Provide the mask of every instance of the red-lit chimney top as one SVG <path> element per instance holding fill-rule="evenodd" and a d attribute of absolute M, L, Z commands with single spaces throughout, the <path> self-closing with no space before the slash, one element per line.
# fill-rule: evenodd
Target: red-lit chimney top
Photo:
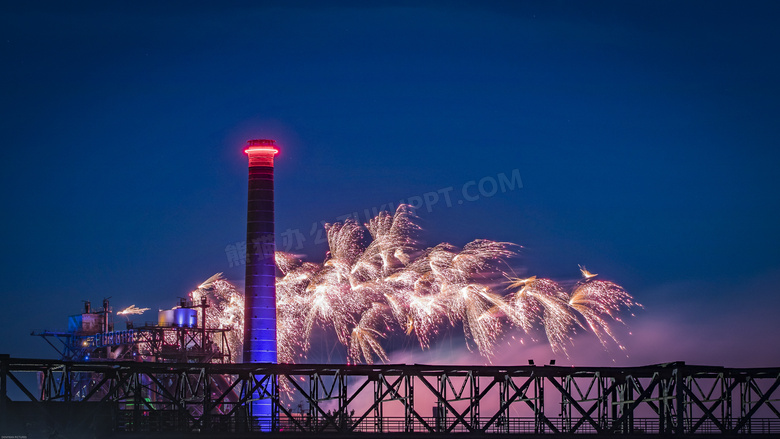
<path fill-rule="evenodd" d="M 255 139 L 253 140 L 248 140 L 246 148 L 244 152 L 249 156 L 249 166 L 268 166 L 273 167 L 273 156 L 279 152 L 275 145 L 275 141 L 268 139 Z"/>
<path fill-rule="evenodd" d="M 247 142 L 247 146 L 260 146 L 267 145 L 271 146 L 275 145 L 275 141 L 274 140 L 266 139 L 254 139 L 252 140 L 248 140 Z"/>

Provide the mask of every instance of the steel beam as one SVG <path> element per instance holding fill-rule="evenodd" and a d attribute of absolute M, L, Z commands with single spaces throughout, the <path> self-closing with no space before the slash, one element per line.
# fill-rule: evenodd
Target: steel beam
<path fill-rule="evenodd" d="M 695 434 L 732 436 L 780 434 L 780 368 L 732 369 L 676 363 L 628 368 L 594 368 L 533 366 L 317 365 L 101 362 L 82 362 L 18 359 L 0 355 L 0 430 L 15 435 L 24 416 L 36 416 L 44 422 L 71 430 L 83 425 L 110 425 L 114 432 L 132 434 L 169 431 L 191 434 L 265 431 L 316 434 L 435 434 L 458 433 L 491 434 L 594 434 L 601 435 L 651 433 L 674 437 Z M 251 419 L 248 408 L 260 398 L 268 402 L 273 409 L 270 417 Z M 112 412 L 108 424 L 85 422 L 89 417 L 104 416 L 105 410 L 86 409 L 100 400 Z M 74 416 L 72 425 L 58 416 L 84 406 L 86 410 Z M 301 400 L 299 414 L 290 407 Z M 304 414 L 303 402 L 309 406 Z"/>

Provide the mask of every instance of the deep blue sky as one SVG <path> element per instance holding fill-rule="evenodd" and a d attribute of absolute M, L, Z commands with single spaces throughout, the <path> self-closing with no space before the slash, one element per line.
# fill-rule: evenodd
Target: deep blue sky
<path fill-rule="evenodd" d="M 448 207 L 442 202 L 420 213 L 428 244 L 448 241 L 460 245 L 478 237 L 515 242 L 525 247 L 515 265 L 540 276 L 574 280 L 579 263 L 624 286 L 647 308 L 629 321 L 636 338 L 661 337 L 657 344 L 627 343 L 641 361 L 696 360 L 738 365 L 780 363 L 777 344 L 780 267 L 780 200 L 777 173 L 780 130 L 780 8 L 776 2 L 614 2 L 450 2 L 364 7 L 359 1 L 329 5 L 245 2 L 138 4 L 130 2 L 59 3 L 7 2 L 0 5 L 0 121 L 2 200 L 2 292 L 0 352 L 39 357 L 54 354 L 43 341 L 27 336 L 33 330 L 65 328 L 67 315 L 79 312 L 82 298 L 97 302 L 109 295 L 116 309 L 131 305 L 166 309 L 212 273 L 224 272 L 229 279 L 242 281 L 243 267 L 229 267 L 224 247 L 245 239 L 246 159 L 241 149 L 248 138 L 275 138 L 281 150 L 276 160 L 277 232 L 298 229 L 306 240 L 300 252 L 320 260 L 326 247 L 314 243 L 311 224 L 452 186 L 455 201 L 466 182 L 519 171 L 524 188 Z M 682 340 L 693 349 L 672 348 Z"/>

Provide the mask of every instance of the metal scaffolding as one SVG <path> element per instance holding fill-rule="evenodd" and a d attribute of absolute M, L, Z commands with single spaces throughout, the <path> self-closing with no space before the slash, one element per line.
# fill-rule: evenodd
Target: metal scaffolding
<path fill-rule="evenodd" d="M 104 299 L 103 310 L 93 312 L 89 301 L 85 301 L 85 313 L 69 317 L 69 331 L 50 331 L 32 332 L 32 336 L 39 336 L 58 352 L 61 360 L 70 362 L 89 361 L 131 361 L 221 363 L 229 362 L 232 356 L 228 335 L 234 328 L 221 328 L 206 327 L 206 311 L 210 306 L 207 299 L 204 295 L 198 304 L 182 298 L 177 308 L 160 312 L 160 320 L 154 324 L 149 322 L 139 327 L 133 327 L 132 322 L 128 322 L 126 330 L 114 330 L 108 299 Z M 196 309 L 200 309 L 200 317 L 196 318 Z M 175 321 L 177 313 L 181 313 L 179 321 Z M 190 320 L 185 319 L 188 310 Z"/>
<path fill-rule="evenodd" d="M 114 362 L 77 362 L 0 358 L 0 431 L 24 435 L 25 418 L 35 417 L 61 432 L 88 428 L 97 435 L 147 432 L 238 433 L 269 431 L 280 433 L 443 433 L 462 432 L 496 434 L 657 434 L 677 436 L 695 434 L 742 435 L 746 434 L 779 435 L 780 368 L 742 369 L 687 365 L 681 362 L 639 367 L 483 366 L 223 364 Z M 271 416 L 253 416 L 251 405 L 257 398 L 269 400 L 273 408 Z"/>
<path fill-rule="evenodd" d="M 42 338 L 57 351 L 63 361 L 73 361 L 108 360 L 115 361 L 137 361 L 139 356 L 143 361 L 166 362 L 229 362 L 231 354 L 228 338 L 229 329 L 222 328 L 184 327 L 169 327 L 149 325 L 136 328 L 89 335 L 80 335 L 68 332 L 44 331 L 30 334 Z"/>

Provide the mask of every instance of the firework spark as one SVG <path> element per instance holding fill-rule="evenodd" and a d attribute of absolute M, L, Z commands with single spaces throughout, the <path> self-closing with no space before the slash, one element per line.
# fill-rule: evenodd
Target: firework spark
<path fill-rule="evenodd" d="M 117 315 L 140 315 L 149 310 L 151 309 L 149 308 L 137 308 L 134 304 L 129 307 L 123 310 L 118 312 Z"/>
<path fill-rule="evenodd" d="M 386 305 L 378 303 L 374 303 L 371 308 L 364 312 L 359 322 L 352 331 L 350 339 L 349 358 L 355 362 L 360 362 L 362 358 L 371 363 L 374 354 L 384 362 L 389 361 L 386 353 L 379 342 L 377 338 L 385 338 L 384 334 L 375 328 L 379 327 L 378 322 L 384 320 Z"/>
<path fill-rule="evenodd" d="M 507 315 L 509 320 L 528 333 L 539 323 L 544 328 L 548 341 L 553 349 L 566 352 L 566 344 L 571 341 L 571 335 L 577 322 L 568 305 L 568 295 L 559 284 L 549 279 L 538 279 L 534 276 L 526 279 L 510 279 L 509 289 L 520 287 L 517 291 L 508 295 L 508 310 Z"/>
<path fill-rule="evenodd" d="M 382 212 L 362 227 L 353 220 L 326 225 L 329 251 L 322 265 L 303 261 L 297 256 L 279 252 L 276 257 L 280 275 L 277 279 L 277 308 L 280 362 L 293 362 L 306 357 L 314 330 L 320 329 L 331 332 L 348 351 L 348 361 L 372 363 L 376 359 L 387 362 L 387 355 L 380 341 L 393 335 L 414 337 L 423 349 L 429 348 L 446 324 L 461 327 L 469 347 L 473 344 L 482 355 L 488 357 L 505 327 L 516 327 L 528 333 L 538 328 L 542 329 L 553 350 L 565 352 L 577 327 L 591 329 L 605 345 L 609 339 L 617 341 L 609 325 L 610 321 L 620 321 L 619 314 L 622 309 L 638 305 L 627 292 L 614 283 L 594 280 L 595 275 L 580 266 L 583 279 L 569 292 L 553 280 L 533 277 L 523 279 L 511 277 L 499 267 L 509 267 L 508 259 L 516 255 L 517 245 L 487 240 L 475 240 L 460 248 L 445 242 L 424 250 L 415 236 L 420 229 L 411 208 L 401 205 L 394 214 Z M 497 280 L 503 276 L 510 280 L 506 289 Z"/>
<path fill-rule="evenodd" d="M 594 280 L 593 275 L 577 283 L 569 299 L 568 305 L 581 315 L 589 328 L 593 331 L 603 345 L 607 345 L 607 337 L 615 342 L 621 350 L 625 349 L 618 340 L 609 325 L 608 318 L 622 323 L 619 313 L 622 309 L 641 305 L 634 301 L 632 296 L 625 291 L 621 286 L 608 281 Z"/>
<path fill-rule="evenodd" d="M 243 334 L 244 296 L 234 285 L 222 278 L 222 273 L 218 273 L 205 281 L 195 290 L 190 293 L 191 300 L 195 303 L 199 303 L 204 296 L 210 306 L 206 309 L 205 327 L 215 329 L 230 329 L 227 333 L 227 347 L 229 352 L 222 352 L 228 354 L 231 362 L 236 362 L 240 360 L 242 352 Z M 203 309 L 198 307 L 198 321 L 202 320 Z"/>

